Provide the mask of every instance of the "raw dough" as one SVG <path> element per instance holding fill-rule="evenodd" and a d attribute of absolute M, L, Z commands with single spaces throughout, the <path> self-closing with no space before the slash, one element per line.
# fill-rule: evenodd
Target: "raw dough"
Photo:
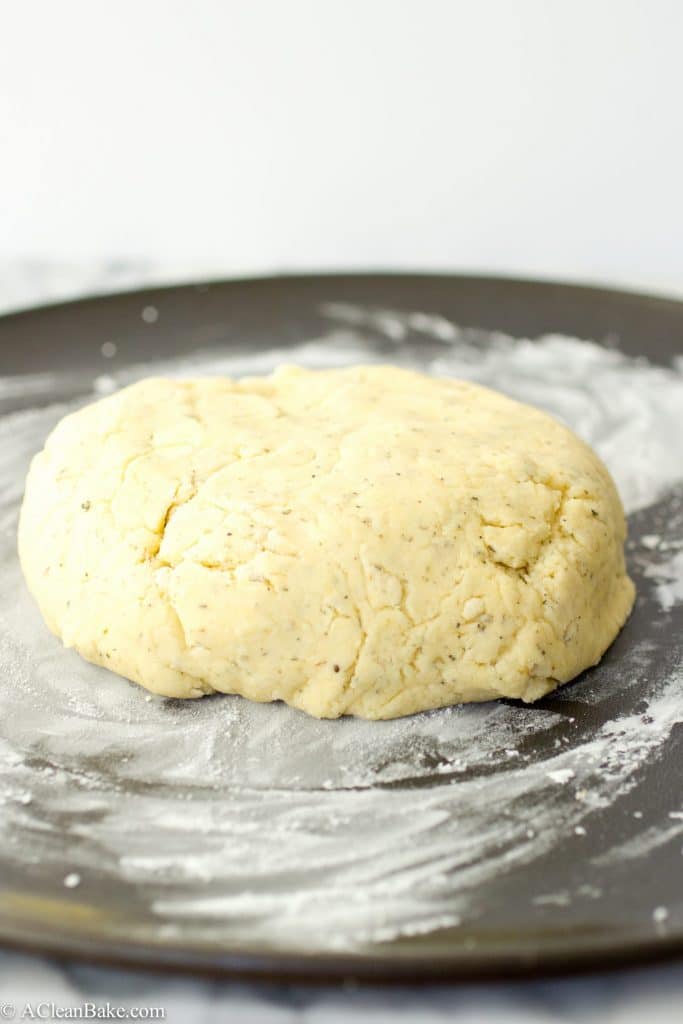
<path fill-rule="evenodd" d="M 551 417 L 480 386 L 376 365 L 318 373 L 287 366 L 268 378 L 143 381 L 67 416 L 53 432 L 29 472 L 19 531 L 20 556 L 26 579 L 50 628 L 84 656 L 160 694 L 191 698 L 221 690 L 259 701 L 283 700 L 317 717 L 389 718 L 457 702 L 508 696 L 533 701 L 599 660 L 630 612 L 635 592 L 624 566 L 625 523 L 619 496 L 606 469 L 590 449 Z"/>

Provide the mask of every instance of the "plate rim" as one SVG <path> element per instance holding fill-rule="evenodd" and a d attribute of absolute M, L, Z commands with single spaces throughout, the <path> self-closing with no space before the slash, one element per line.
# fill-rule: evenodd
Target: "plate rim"
<path fill-rule="evenodd" d="M 556 288 L 594 296 L 636 300 L 661 305 L 669 305 L 680 310 L 683 305 L 683 294 L 677 296 L 614 284 L 557 278 L 498 273 L 461 272 L 444 270 L 376 269 L 371 268 L 358 270 L 289 271 L 212 277 L 173 281 L 149 282 L 137 287 L 88 292 L 64 299 L 42 301 L 0 312 L 0 323 L 17 318 L 28 317 L 32 314 L 53 312 L 108 300 L 131 298 L 153 293 L 193 290 L 201 291 L 228 285 L 263 285 L 333 281 L 366 281 L 374 279 L 390 280 L 395 279 L 455 281 L 474 284 L 482 283 Z"/>
<path fill-rule="evenodd" d="M 541 953 L 481 955 L 476 953 L 454 957 L 436 956 L 424 959 L 413 956 L 387 956 L 380 953 L 334 953 L 280 952 L 246 953 L 233 948 L 216 951 L 185 948 L 181 945 L 151 946 L 135 939 L 117 940 L 72 937 L 24 938 L 5 934 L 0 918 L 0 952 L 39 956 L 109 968 L 219 979 L 231 979 L 260 982 L 324 985 L 348 981 L 365 986 L 382 985 L 415 986 L 518 982 L 588 976 L 683 962 L 683 933 L 654 936 L 648 941 L 631 939 L 610 949 L 590 947 L 570 952 L 558 949 Z"/>

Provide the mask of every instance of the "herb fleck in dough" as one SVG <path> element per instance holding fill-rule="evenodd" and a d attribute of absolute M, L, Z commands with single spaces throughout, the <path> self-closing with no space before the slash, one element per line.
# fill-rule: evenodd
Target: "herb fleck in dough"
<path fill-rule="evenodd" d="M 631 610 L 635 591 L 624 567 L 625 524 L 621 503 L 608 472 L 593 451 L 551 417 L 472 383 L 433 378 L 397 368 L 373 366 L 320 372 L 284 367 L 268 378 L 175 380 L 147 379 L 68 416 L 57 426 L 30 468 L 20 522 L 19 547 L 24 574 L 50 628 L 84 657 L 164 695 L 195 698 L 218 690 L 260 701 L 283 700 L 317 717 L 390 718 L 458 702 L 515 696 L 532 702 L 599 660 Z"/>

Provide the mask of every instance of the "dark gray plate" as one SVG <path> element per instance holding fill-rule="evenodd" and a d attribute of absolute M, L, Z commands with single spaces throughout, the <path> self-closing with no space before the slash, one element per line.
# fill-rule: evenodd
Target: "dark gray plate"
<path fill-rule="evenodd" d="M 634 614 L 600 666 L 531 709 L 510 702 L 431 713 L 398 723 L 315 722 L 281 705 L 255 707 L 235 697 L 188 703 L 146 700 L 143 691 L 82 662 L 48 635 L 22 584 L 12 547 L 26 459 L 69 403 L 92 395 L 178 359 L 190 370 L 264 369 L 280 359 L 343 362 L 364 357 L 468 374 L 594 424 L 599 451 L 621 463 L 629 437 L 634 465 L 646 464 L 668 428 L 674 453 L 683 426 L 674 358 L 683 351 L 683 303 L 626 293 L 545 283 L 444 276 L 354 275 L 223 282 L 116 295 L 34 310 L 0 318 L 2 517 L 0 632 L 0 794 L 4 816 L 0 853 L 0 939 L 9 946 L 175 969 L 323 978 L 452 979 L 576 970 L 651 959 L 683 951 L 683 839 L 681 645 L 676 557 L 683 544 L 682 487 L 671 467 L 643 500 L 639 472 L 631 480 L 629 564 L 640 594 Z M 520 344 L 488 332 L 535 339 L 552 332 L 596 341 L 601 348 L 574 342 Z M 301 348 L 302 340 L 322 337 L 321 346 Z"/>

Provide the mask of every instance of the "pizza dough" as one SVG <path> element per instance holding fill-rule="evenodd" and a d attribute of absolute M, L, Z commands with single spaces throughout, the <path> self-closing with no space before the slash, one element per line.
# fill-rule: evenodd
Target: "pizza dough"
<path fill-rule="evenodd" d="M 64 418 L 30 469 L 18 536 L 24 574 L 50 629 L 88 660 L 107 667 L 159 694 L 195 698 L 218 690 L 260 701 L 282 700 L 317 717 L 389 718 L 459 702 L 514 696 L 532 702 L 599 660 L 631 610 L 635 592 L 624 565 L 625 522 L 620 500 L 608 472 L 590 449 L 551 417 L 477 385 L 376 365 L 319 373 L 286 366 L 268 378 L 142 381 Z"/>

